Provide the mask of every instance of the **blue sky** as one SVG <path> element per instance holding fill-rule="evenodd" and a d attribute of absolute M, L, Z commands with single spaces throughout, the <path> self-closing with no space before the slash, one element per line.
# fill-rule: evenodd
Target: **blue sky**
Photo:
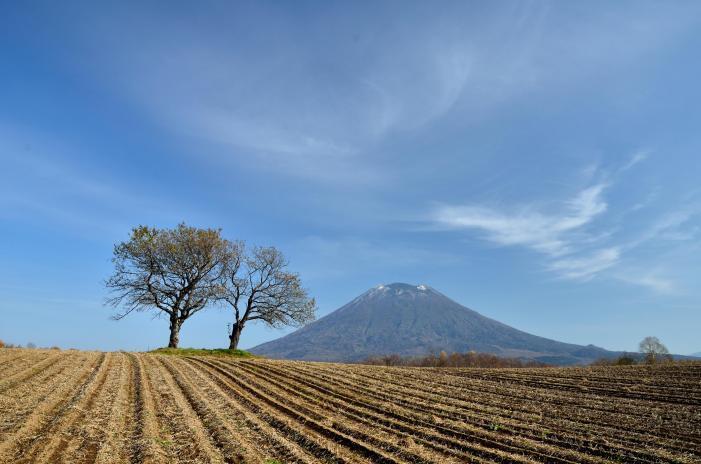
<path fill-rule="evenodd" d="M 3 2 L 0 16 L 0 340 L 94 349 L 146 349 L 166 344 L 167 322 L 142 313 L 118 322 L 110 320 L 103 281 L 111 274 L 111 250 L 137 223 L 168 227 L 183 221 L 193 225 L 222 228 L 226 236 L 281 248 L 317 300 L 323 316 L 374 285 L 399 281 L 429 284 L 466 306 L 531 333 L 570 342 L 634 351 L 642 337 L 655 334 L 677 354 L 701 351 L 701 85 L 701 5 L 696 2 L 635 2 L 160 2 Z M 224 346 L 230 314 L 215 307 L 185 323 L 181 339 L 184 346 Z M 284 331 L 249 326 L 241 338 L 244 348 L 278 337 Z"/>

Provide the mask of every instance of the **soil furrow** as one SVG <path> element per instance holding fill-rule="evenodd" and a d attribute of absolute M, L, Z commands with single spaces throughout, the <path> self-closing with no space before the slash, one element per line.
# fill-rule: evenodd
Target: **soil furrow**
<path fill-rule="evenodd" d="M 25 421 L 22 427 L 0 445 L 0 462 L 18 462 L 19 457 L 24 457 L 28 451 L 45 436 L 46 432 L 52 428 L 76 401 L 80 399 L 84 393 L 86 388 L 91 384 L 104 364 L 106 356 L 102 354 L 94 357 L 92 367 L 87 364 L 81 369 L 77 370 L 76 375 L 54 389 L 45 401 L 41 403 Z"/>
<path fill-rule="evenodd" d="M 402 393 L 390 394 L 386 383 L 375 387 L 383 391 L 363 388 L 353 382 L 343 383 L 342 376 L 337 375 L 333 378 L 323 375 L 323 382 L 326 387 L 339 386 L 343 388 L 352 388 L 361 394 L 364 402 L 372 403 L 374 398 L 381 404 L 391 401 L 396 405 L 424 414 L 439 418 L 444 422 L 457 421 L 470 424 L 485 429 L 492 427 L 498 422 L 500 434 L 511 434 L 539 439 L 555 446 L 559 446 L 587 451 L 593 455 L 612 458 L 624 453 L 630 458 L 634 458 L 640 461 L 648 461 L 655 462 L 656 458 L 637 452 L 635 446 L 627 448 L 624 444 L 616 447 L 612 447 L 605 444 L 591 441 L 575 435 L 566 436 L 562 428 L 557 428 L 558 434 L 548 432 L 548 436 L 543 436 L 543 421 L 540 420 L 540 435 L 536 429 L 528 427 L 523 422 L 519 423 L 513 420 L 513 411 L 507 410 L 502 411 L 492 410 L 488 416 L 483 413 L 476 416 L 472 413 L 466 415 L 464 407 L 461 413 L 442 410 L 436 402 L 431 402 L 430 406 L 422 407 L 423 401 L 413 401 L 400 399 L 404 397 L 409 398 L 413 395 L 406 390 Z M 318 372 L 307 374 L 307 379 L 318 378 Z M 295 369 L 287 369 L 288 373 Z"/>
<path fill-rule="evenodd" d="M 381 426 L 395 432 L 399 431 L 410 436 L 415 440 L 421 440 L 427 443 L 440 443 L 449 449 L 457 450 L 461 449 L 486 458 L 504 458 L 499 454 L 493 454 L 495 449 L 501 452 L 516 454 L 510 458 L 517 461 L 520 454 L 527 455 L 532 458 L 547 462 L 560 463 L 567 463 L 572 461 L 555 455 L 558 450 L 548 449 L 542 445 L 540 451 L 528 448 L 528 443 L 520 443 L 526 448 L 518 448 L 503 442 L 495 441 L 500 437 L 492 437 L 477 430 L 467 433 L 463 431 L 452 430 L 437 424 L 428 422 L 416 416 L 410 417 L 397 413 L 397 408 L 389 409 L 371 405 L 364 402 L 364 397 L 357 399 L 350 396 L 338 394 L 322 387 L 306 385 L 314 390 L 319 397 L 315 399 L 313 394 L 305 398 L 309 401 L 316 402 L 318 407 L 325 402 L 329 406 L 335 404 L 339 410 L 363 422 L 365 426 L 372 424 L 376 427 Z M 285 389 L 292 395 L 296 390 L 298 398 L 302 396 L 302 391 L 309 391 L 301 382 L 295 385 L 294 390 L 281 383 L 277 383 L 278 388 Z M 253 363 L 242 363 L 238 364 L 243 368 L 251 369 Z M 279 372 L 275 373 L 280 376 L 284 376 L 288 382 L 292 379 Z M 465 447 L 465 443 L 470 443 L 472 448 Z M 480 444 L 481 448 L 475 448 L 474 444 Z M 575 457 L 586 458 L 572 453 Z M 262 367 L 256 363 L 255 368 Z"/>
<path fill-rule="evenodd" d="M 113 366 L 117 361 L 112 353 L 107 353 L 105 357 L 105 361 L 86 384 L 76 392 L 69 405 L 53 418 L 52 422 L 44 429 L 42 435 L 44 439 L 36 441 L 33 446 L 29 446 L 24 449 L 22 459 L 18 462 L 42 462 L 53 463 L 62 461 L 65 454 L 70 456 L 69 444 L 74 443 L 73 449 L 77 448 L 76 442 L 83 442 L 82 429 L 89 412 L 93 415 L 97 412 L 92 410 L 95 404 L 105 391 L 104 386 L 110 377 L 114 377 L 116 372 Z M 88 441 L 82 450 L 93 455 L 95 443 Z M 71 461 L 76 462 L 75 458 Z"/>
<path fill-rule="evenodd" d="M 411 390 L 406 388 L 407 383 L 354 373 L 353 377 L 347 378 L 338 371 L 334 375 L 324 374 L 322 369 L 314 370 L 309 366 L 301 367 L 295 365 L 290 368 L 313 376 L 322 377 L 329 383 L 341 383 L 350 384 L 357 388 L 382 388 L 377 394 L 386 397 L 388 392 L 396 392 L 399 398 L 415 398 L 419 402 L 408 401 L 407 404 L 420 404 L 426 402 L 439 412 L 444 407 L 453 408 L 457 407 L 464 410 L 472 410 L 478 414 L 483 407 L 488 407 L 490 414 L 505 415 L 500 411 L 500 407 L 491 402 L 483 403 L 485 394 L 472 396 L 469 403 L 464 401 L 451 399 L 450 391 L 438 395 L 441 390 L 433 389 L 413 381 Z M 562 423 L 572 422 L 573 430 L 586 429 L 592 425 L 596 426 L 599 435 L 608 430 L 601 425 L 609 424 L 610 419 L 599 416 L 593 418 L 585 419 L 574 413 L 579 411 L 568 408 L 569 414 L 568 419 L 563 421 L 558 413 L 563 407 L 551 410 L 553 416 L 558 417 L 558 422 L 551 424 L 550 429 L 559 431 Z M 531 420 L 536 419 L 539 427 L 546 426 L 549 419 L 543 412 L 549 411 L 544 403 L 540 403 L 541 410 L 538 415 L 530 411 L 538 411 L 533 408 L 524 410 L 520 407 L 524 402 L 522 398 L 513 397 L 515 401 L 496 403 L 503 405 L 508 404 L 510 409 L 506 410 L 505 420 L 517 413 L 532 414 Z M 640 432 L 644 434 L 630 444 L 634 448 L 649 442 L 650 436 L 654 436 L 653 431 L 641 429 L 636 422 L 634 426 L 626 425 L 627 433 Z M 611 426 L 608 437 L 615 440 L 620 434 L 620 421 Z M 676 431 L 670 434 L 670 445 L 673 449 L 675 440 L 678 436 Z M 365 378 L 369 377 L 374 384 L 357 379 L 357 375 Z M 526 415 L 524 419 L 529 420 Z"/>
<path fill-rule="evenodd" d="M 94 463 L 105 446 L 111 454 L 114 463 L 124 463 L 123 459 L 115 445 L 116 438 L 113 422 L 122 416 L 119 402 L 122 380 L 126 372 L 126 360 L 122 354 L 110 353 L 110 362 L 106 367 L 107 374 L 102 380 L 98 380 L 92 394 L 86 393 L 84 400 L 73 407 L 72 416 L 67 414 L 62 426 L 58 426 L 62 439 L 58 446 L 54 450 L 49 459 L 40 459 L 45 462 L 56 463 L 66 462 L 77 463 Z"/>
<path fill-rule="evenodd" d="M 222 419 L 221 414 L 210 404 L 210 400 L 201 393 L 198 388 L 194 387 L 190 380 L 181 370 L 180 362 L 171 359 L 159 358 L 159 360 L 170 373 L 183 394 L 199 417 L 214 442 L 221 450 L 227 464 L 238 464 L 246 462 L 256 462 L 262 460 L 262 456 L 248 444 L 238 439 L 236 431 Z"/>
<path fill-rule="evenodd" d="M 159 426 L 155 409 L 151 382 L 143 364 L 142 355 L 128 354 L 132 371 L 132 381 L 129 395 L 131 404 L 133 421 L 131 431 L 129 435 L 130 443 L 129 458 L 130 464 L 160 464 L 165 462 L 164 453 L 162 449 L 156 445 L 159 435 Z"/>
<path fill-rule="evenodd" d="M 498 369 L 389 367 L 222 357 L 16 349 L 0 349 L 0 463 L 143 464 L 437 464 L 480 463 L 557 464 L 656 463 L 701 464 L 701 363 L 679 363 L 649 366 Z"/>
<path fill-rule="evenodd" d="M 197 462 L 207 462 L 224 464 L 225 460 L 220 449 L 216 447 L 196 412 L 192 408 L 176 384 L 172 376 L 164 366 L 154 356 L 144 356 L 145 365 L 149 373 L 153 374 L 153 383 L 157 400 L 155 405 L 159 415 L 159 422 L 162 428 L 157 439 L 163 448 L 168 454 L 169 460 L 177 461 L 182 459 Z"/>
<path fill-rule="evenodd" d="M 265 401 L 261 401 L 257 394 L 244 386 L 228 371 L 207 361 L 197 358 L 193 360 L 216 382 L 223 388 L 229 391 L 234 395 L 249 409 L 271 425 L 283 433 L 286 437 L 300 445 L 322 462 L 329 463 L 363 463 L 376 462 L 367 459 L 361 454 L 356 455 L 353 443 L 338 443 L 328 438 L 319 425 L 308 427 L 309 421 L 294 414 L 278 414 L 278 409 Z"/>
<path fill-rule="evenodd" d="M 256 377 L 273 386 L 278 390 L 283 389 L 284 393 L 264 387 L 244 373 L 237 370 L 235 373 L 254 387 L 264 392 L 272 397 L 289 405 L 294 404 L 298 410 L 323 423 L 331 423 L 333 428 L 352 436 L 371 445 L 392 453 L 409 462 L 437 462 L 435 453 L 424 452 L 420 449 L 405 450 L 397 444 L 407 440 L 409 435 L 393 428 L 382 425 L 381 420 L 369 423 L 363 418 L 349 413 L 346 409 L 348 405 L 339 405 L 326 398 L 313 398 L 301 390 L 293 389 L 281 384 L 273 377 Z M 439 446 L 434 448 L 451 454 L 452 450 Z M 373 432 L 372 436 L 365 433 L 372 424 Z M 441 461 L 448 461 L 447 457 L 441 457 Z M 243 364 L 235 366 L 245 369 Z M 305 399 L 304 403 L 299 403 L 301 399 Z"/>
<path fill-rule="evenodd" d="M 65 357 L 45 370 L 39 375 L 34 376 L 29 380 L 11 389 L 0 394 L 0 438 L 0 442 L 6 434 L 10 433 L 22 424 L 25 420 L 42 402 L 46 401 L 47 395 L 58 385 L 65 383 L 66 379 L 74 377 L 75 372 L 70 365 L 68 357 Z"/>
<path fill-rule="evenodd" d="M 53 364 L 56 359 L 56 356 L 49 356 L 36 363 L 11 375 L 5 376 L 0 380 L 0 393 L 5 391 L 20 383 L 28 381 L 33 376 L 41 374 L 45 369 Z"/>
<path fill-rule="evenodd" d="M 369 421 L 379 421 L 386 420 L 385 415 L 400 422 L 389 421 L 388 426 L 400 428 L 410 425 L 422 425 L 425 430 L 432 430 L 431 436 L 434 441 L 445 440 L 448 436 L 451 440 L 447 442 L 454 445 L 461 443 L 457 438 L 467 441 L 478 441 L 490 436 L 488 443 L 492 444 L 498 439 L 509 439 L 503 436 L 504 430 L 499 428 L 499 432 L 492 435 L 481 433 L 480 429 L 464 429 L 450 428 L 445 425 L 430 421 L 431 414 L 417 414 L 411 410 L 399 408 L 395 404 L 390 410 L 386 406 L 386 402 L 375 403 L 364 394 L 353 396 L 353 392 L 345 390 L 341 393 L 340 391 L 327 389 L 327 383 L 320 385 L 307 379 L 301 378 L 271 367 L 269 363 L 245 363 L 256 368 L 268 369 L 284 379 L 287 384 L 291 384 L 300 389 L 310 388 L 316 391 L 324 400 L 334 402 L 328 397 L 335 398 L 338 405 L 354 408 L 357 413 L 367 415 Z M 558 460 L 557 453 L 562 454 L 561 461 L 566 462 L 573 459 L 578 460 L 591 460 L 591 462 L 600 462 L 600 460 L 589 458 L 580 454 L 571 449 L 556 449 L 531 442 L 531 446 L 536 445 L 535 449 L 531 450 L 534 457 L 549 458 L 554 462 Z M 524 445 L 524 441 L 514 439 L 514 444 Z M 558 443 L 549 445 L 563 445 L 562 441 Z M 589 451 L 585 447 L 582 452 Z M 605 455 L 610 457 L 610 453 Z"/>
<path fill-rule="evenodd" d="M 304 463 L 309 464 L 314 462 L 312 455 L 308 453 L 301 447 L 294 442 L 286 438 L 259 417 L 249 411 L 195 365 L 190 361 L 187 366 L 190 377 L 203 390 L 210 394 L 213 400 L 217 401 L 221 409 L 225 411 L 229 417 L 229 421 L 236 424 L 242 429 L 242 434 L 249 435 L 254 434 L 248 441 L 253 441 L 257 446 L 266 451 L 266 459 L 277 460 L 287 463 Z"/>

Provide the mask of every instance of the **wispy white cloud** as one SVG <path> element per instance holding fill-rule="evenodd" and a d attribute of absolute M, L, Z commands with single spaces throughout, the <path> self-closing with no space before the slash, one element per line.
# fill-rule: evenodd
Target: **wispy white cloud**
<path fill-rule="evenodd" d="M 576 280 L 587 280 L 617 264 L 620 259 L 621 251 L 618 247 L 593 248 L 590 246 L 608 235 L 600 233 L 594 234 L 585 232 L 586 226 L 606 211 L 608 206 L 602 195 L 608 185 L 599 183 L 585 188 L 569 199 L 563 202 L 559 212 L 551 213 L 542 212 L 532 205 L 521 207 L 518 211 L 509 213 L 488 208 L 475 206 L 439 206 L 434 212 L 432 219 L 437 225 L 456 230 L 462 229 L 482 231 L 484 239 L 502 246 L 524 246 L 546 255 L 548 261 L 547 268 L 562 278 Z"/>
<path fill-rule="evenodd" d="M 701 227 L 693 219 L 701 214 L 701 208 L 694 206 L 679 206 L 677 210 L 668 212 L 655 219 L 645 230 L 636 237 L 626 242 L 625 249 L 631 249 L 636 248 L 654 240 L 675 241 L 687 241 L 695 238 L 701 236 Z"/>
<path fill-rule="evenodd" d="M 636 256 L 638 249 L 649 245 L 657 247 L 676 242 L 686 244 L 701 236 L 701 227 L 695 219 L 701 214 L 701 210 L 696 203 L 689 202 L 648 221 L 648 226 L 638 233 L 626 229 L 625 225 L 603 221 L 594 224 L 610 207 L 603 194 L 613 184 L 600 182 L 583 189 L 571 198 L 561 202 L 559 210 L 546 212 L 536 204 L 527 204 L 511 210 L 507 210 L 476 205 L 461 206 L 443 205 L 435 207 L 429 220 L 437 227 L 450 230 L 477 231 L 483 239 L 500 246 L 523 246 L 544 255 L 544 268 L 564 279 L 586 281 L 605 274 L 612 278 L 634 285 L 641 286 L 661 294 L 672 294 L 679 291 L 679 287 L 665 267 L 664 263 L 655 262 L 655 271 L 644 270 L 644 264 L 640 262 L 635 265 L 622 263 L 624 255 Z M 630 159 L 618 172 L 622 172 L 643 161 L 648 155 L 640 152 Z M 608 176 L 588 173 L 591 178 Z"/>
<path fill-rule="evenodd" d="M 300 29 L 299 16 L 271 6 L 221 8 L 220 17 L 204 30 L 194 23 L 185 29 L 177 11 L 165 12 L 142 6 L 140 11 L 116 9 L 76 29 L 82 43 L 94 52 L 99 75 L 169 130 L 219 145 L 207 155 L 254 166 L 264 163 L 269 170 L 316 180 L 352 181 L 382 175 L 373 171 L 369 151 L 391 135 L 423 128 L 451 113 L 465 120 L 478 119 L 536 90 L 568 91 L 577 86 L 591 86 L 591 76 L 599 76 L 603 68 L 624 67 L 671 42 L 694 23 L 684 8 L 641 7 L 635 11 L 622 7 L 605 11 L 576 7 L 561 8 L 550 5 L 515 4 L 476 10 L 468 5 L 437 12 L 427 6 L 404 7 L 401 20 L 388 29 L 383 15 L 395 15 L 391 9 L 355 7 L 323 10 Z M 363 26 L 359 31 L 346 29 L 361 17 Z M 122 33 L 123 23 L 129 23 L 129 38 Z M 104 40 L 107 30 L 120 40 Z M 154 17 L 159 21 L 158 32 L 152 28 Z"/>
<path fill-rule="evenodd" d="M 586 256 L 562 258 L 554 260 L 548 267 L 551 271 L 553 271 L 565 278 L 576 280 L 586 280 L 590 279 L 601 272 L 612 267 L 618 263 L 621 255 L 620 250 L 616 247 L 612 247 L 598 250 Z"/>
<path fill-rule="evenodd" d="M 473 229 L 482 231 L 486 239 L 500 245 L 522 245 L 554 257 L 572 252 L 573 239 L 572 234 L 591 222 L 595 217 L 606 211 L 607 205 L 602 196 L 606 184 L 596 184 L 581 191 L 571 199 L 565 201 L 561 212 L 548 214 L 536 210 L 532 204 L 512 213 L 507 213 L 493 209 L 477 206 L 457 206 L 441 205 L 434 211 L 432 219 L 434 223 L 447 228 L 456 229 Z"/>
<path fill-rule="evenodd" d="M 46 133 L 0 123 L 0 155 L 4 155 L 2 168 L 0 172 L 0 217 L 8 219 L 48 223 L 68 229 L 87 237 L 96 237 L 119 230 L 123 232 L 133 226 L 134 217 L 147 223 L 162 216 L 162 211 L 168 210 L 152 191 L 148 194 L 141 189 L 115 180 L 114 172 L 105 173 L 102 168 L 90 169 L 86 164 L 78 165 L 71 158 L 81 150 Z"/>
<path fill-rule="evenodd" d="M 621 273 L 616 273 L 615 277 L 620 280 L 629 284 L 646 288 L 660 294 L 672 295 L 678 293 L 679 291 L 678 285 L 671 279 L 660 276 L 654 273 L 641 273 L 629 270 L 629 272 Z"/>
<path fill-rule="evenodd" d="M 365 37 L 356 45 L 340 43 L 328 50 L 325 46 L 300 47 L 296 18 L 277 16 L 266 27 L 276 27 L 274 39 L 261 41 L 250 47 L 231 47 L 231 28 L 202 31 L 182 30 L 171 36 L 154 35 L 150 24 L 134 23 L 132 38 L 115 46 L 107 67 L 119 66 L 119 72 L 110 77 L 111 85 L 116 86 L 148 116 L 167 129 L 201 143 L 208 142 L 207 155 L 242 165 L 320 181 L 367 182 L 369 178 L 381 176 L 366 157 L 368 151 L 388 134 L 420 128 L 450 112 L 459 100 L 469 80 L 473 47 L 462 37 L 454 37 L 431 22 L 416 28 L 404 27 L 380 32 L 382 37 L 367 43 Z M 165 23 L 165 31 L 179 23 L 179 18 L 163 17 L 158 19 Z M 90 29 L 88 34 L 100 37 L 103 32 Z M 114 27 L 111 20 L 102 27 Z M 256 30 L 253 35 L 265 32 Z"/>
<path fill-rule="evenodd" d="M 638 164 L 646 160 L 650 155 L 650 151 L 646 150 L 642 150 L 637 152 L 633 154 L 626 164 L 621 168 L 621 171 L 626 171 L 632 168 Z"/>

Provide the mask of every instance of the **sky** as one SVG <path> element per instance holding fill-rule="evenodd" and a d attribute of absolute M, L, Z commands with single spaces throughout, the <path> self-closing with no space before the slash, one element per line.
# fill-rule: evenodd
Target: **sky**
<path fill-rule="evenodd" d="M 515 2 L 303 2 L 78 2 L 27 1 L 0 4 L 0 340 L 66 348 L 146 350 L 167 344 L 167 321 L 147 311 L 114 322 L 104 282 L 112 273 L 111 250 L 139 224 L 170 228 L 180 223 L 221 229 L 226 237 L 281 249 L 318 304 L 318 317 L 329 313 L 375 285 L 396 282 L 430 285 L 463 305 L 527 332 L 563 341 L 633 351 L 644 336 L 657 335 L 675 354 L 701 351 L 701 59 L 701 5 L 697 2 Z M 181 346 L 222 347 L 232 315 L 224 308 L 213 307 L 187 321 L 181 333 Z M 243 333 L 240 346 L 248 348 L 291 331 L 251 325 Z"/>

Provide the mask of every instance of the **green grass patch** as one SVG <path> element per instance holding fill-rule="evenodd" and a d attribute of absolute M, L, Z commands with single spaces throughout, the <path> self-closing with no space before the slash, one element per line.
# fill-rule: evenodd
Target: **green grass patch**
<path fill-rule="evenodd" d="M 254 355 L 244 350 L 237 349 L 233 350 L 228 349 L 182 348 L 158 348 L 158 349 L 150 351 L 150 353 L 159 354 L 181 356 L 209 356 L 232 357 L 248 358 L 255 357 Z"/>
<path fill-rule="evenodd" d="M 169 447 L 174 443 L 169 440 L 163 439 L 156 437 L 154 437 L 154 441 L 164 448 L 167 448 Z"/>

